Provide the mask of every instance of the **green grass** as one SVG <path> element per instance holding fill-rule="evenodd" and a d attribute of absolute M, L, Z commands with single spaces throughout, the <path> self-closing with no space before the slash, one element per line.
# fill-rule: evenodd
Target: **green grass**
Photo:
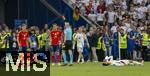
<path fill-rule="evenodd" d="M 71 66 L 51 66 L 50 69 L 50 76 L 150 76 L 150 62 L 145 62 L 143 66 L 126 66 L 122 67 L 108 66 L 102 66 L 101 63 L 95 63 L 87 62 L 89 63 L 79 64 L 74 64 L 74 65 L 70 67 Z"/>

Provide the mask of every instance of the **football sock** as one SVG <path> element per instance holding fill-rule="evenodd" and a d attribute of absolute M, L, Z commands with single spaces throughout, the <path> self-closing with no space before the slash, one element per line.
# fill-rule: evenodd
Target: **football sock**
<path fill-rule="evenodd" d="M 66 54 L 64 52 L 63 55 L 64 64 L 66 64 Z"/>
<path fill-rule="evenodd" d="M 70 64 L 73 64 L 73 55 L 71 53 L 70 58 Z"/>
<path fill-rule="evenodd" d="M 52 55 L 51 58 L 52 63 L 54 63 L 54 55 Z"/>
<path fill-rule="evenodd" d="M 62 62 L 61 61 L 61 55 L 58 55 L 58 63 Z"/>
<path fill-rule="evenodd" d="M 57 53 L 55 53 L 54 56 L 54 62 L 57 63 L 57 58 L 58 60 L 57 56 Z"/>

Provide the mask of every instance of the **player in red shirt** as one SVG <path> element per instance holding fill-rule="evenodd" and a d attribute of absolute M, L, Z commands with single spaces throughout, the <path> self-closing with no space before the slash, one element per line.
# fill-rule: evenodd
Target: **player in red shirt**
<path fill-rule="evenodd" d="M 53 62 L 58 62 L 58 65 L 62 65 L 60 63 L 61 59 L 61 55 L 59 54 L 59 50 L 62 36 L 62 31 L 58 29 L 58 25 L 53 25 L 53 28 L 51 32 L 50 33 L 51 38 L 50 36 L 52 48 L 53 49 L 52 52 L 51 61 L 52 59 L 52 66 L 53 66 L 56 64 Z M 56 60 L 57 58 L 57 61 Z"/>
<path fill-rule="evenodd" d="M 27 29 L 27 25 L 26 24 L 22 24 L 21 31 L 19 31 L 17 36 L 17 40 L 19 47 L 19 51 L 27 51 L 28 45 L 28 43 L 29 33 Z"/>

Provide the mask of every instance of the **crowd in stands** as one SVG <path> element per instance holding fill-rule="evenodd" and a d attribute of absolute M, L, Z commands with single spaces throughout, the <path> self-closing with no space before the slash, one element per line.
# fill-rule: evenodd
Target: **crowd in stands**
<path fill-rule="evenodd" d="M 150 1 L 148 0 L 71 0 L 72 2 L 73 7 L 81 8 L 80 9 L 81 16 L 82 15 L 87 16 L 89 19 L 93 21 L 98 23 L 99 25 L 103 25 L 105 23 L 114 23 L 119 20 L 120 20 L 124 21 L 127 15 L 131 20 L 132 18 L 132 24 L 133 22 L 137 23 L 140 18 L 145 21 L 147 25 L 148 23 L 149 18 L 150 4 L 149 6 Z"/>
<path fill-rule="evenodd" d="M 104 31 L 103 32 L 104 43 L 106 39 L 106 45 L 108 45 L 107 43 L 107 39 L 108 39 L 109 47 L 111 47 L 111 53 L 108 54 L 115 56 L 116 52 L 114 51 L 118 50 L 115 46 L 114 44 L 118 44 L 119 45 L 119 43 L 115 43 L 115 36 L 117 36 L 116 32 L 120 32 L 121 30 L 121 36 L 127 35 L 127 47 L 123 49 L 123 47 L 119 46 L 120 47 L 121 51 L 126 53 L 126 56 L 131 56 L 128 58 L 134 59 L 138 58 L 136 57 L 137 55 L 139 59 L 140 57 L 144 59 L 144 55 L 148 53 L 142 50 L 146 50 L 147 49 L 143 47 L 144 32 L 145 33 L 147 34 L 147 40 L 149 40 L 150 39 L 149 35 L 150 33 L 149 28 L 150 30 L 150 1 L 148 0 L 72 0 L 69 2 L 75 9 L 77 8 L 79 12 L 79 14 L 84 16 L 90 20 L 95 24 L 95 22 L 97 26 L 93 29 L 96 30 L 98 30 L 97 33 L 100 33 L 99 29 L 100 30 Z M 94 57 L 95 57 L 96 60 L 96 54 L 92 51 L 96 49 L 91 49 Z M 89 40 L 89 42 L 91 45 L 92 47 L 92 44 L 97 44 L 93 42 L 90 43 L 91 40 Z M 100 53 L 101 55 L 99 56 L 102 56 L 102 53 Z M 135 35 L 140 34 L 137 36 Z M 94 46 L 98 47 L 96 45 Z M 105 53 L 107 53 L 106 50 Z M 104 55 L 107 56 L 107 54 Z M 93 39 L 96 40 L 98 39 Z M 126 41 L 125 38 L 124 40 Z M 120 42 L 122 42 L 121 40 Z M 99 50 L 98 52 L 100 52 Z M 99 39 L 99 36 L 98 37 Z M 108 46 L 107 47 L 108 49 Z M 123 50 L 125 51 L 122 51 Z"/>

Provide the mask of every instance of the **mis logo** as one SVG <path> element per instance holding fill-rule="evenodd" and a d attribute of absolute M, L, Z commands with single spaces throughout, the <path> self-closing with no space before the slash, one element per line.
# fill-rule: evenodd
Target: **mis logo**
<path fill-rule="evenodd" d="M 46 54 L 42 53 L 38 53 L 34 54 L 31 56 L 31 53 L 25 53 L 27 54 L 23 53 L 19 53 L 18 58 L 17 57 L 16 62 L 13 61 L 15 61 L 12 56 L 11 53 L 6 53 L 6 71 L 10 71 L 10 68 L 12 68 L 12 71 L 18 71 L 18 67 L 21 66 L 21 71 L 25 71 L 31 71 L 31 62 L 32 64 L 34 72 L 35 71 L 44 71 L 48 68 L 47 67 L 46 61 L 43 61 L 47 59 Z M 42 67 L 38 67 L 38 64 L 42 65 Z M 42 58 L 42 60 L 37 59 L 39 58 L 37 57 L 40 57 L 40 59 Z M 27 68 L 26 69 L 26 70 L 25 69 L 25 64 Z M 33 61 L 34 63 L 32 63 Z"/>

